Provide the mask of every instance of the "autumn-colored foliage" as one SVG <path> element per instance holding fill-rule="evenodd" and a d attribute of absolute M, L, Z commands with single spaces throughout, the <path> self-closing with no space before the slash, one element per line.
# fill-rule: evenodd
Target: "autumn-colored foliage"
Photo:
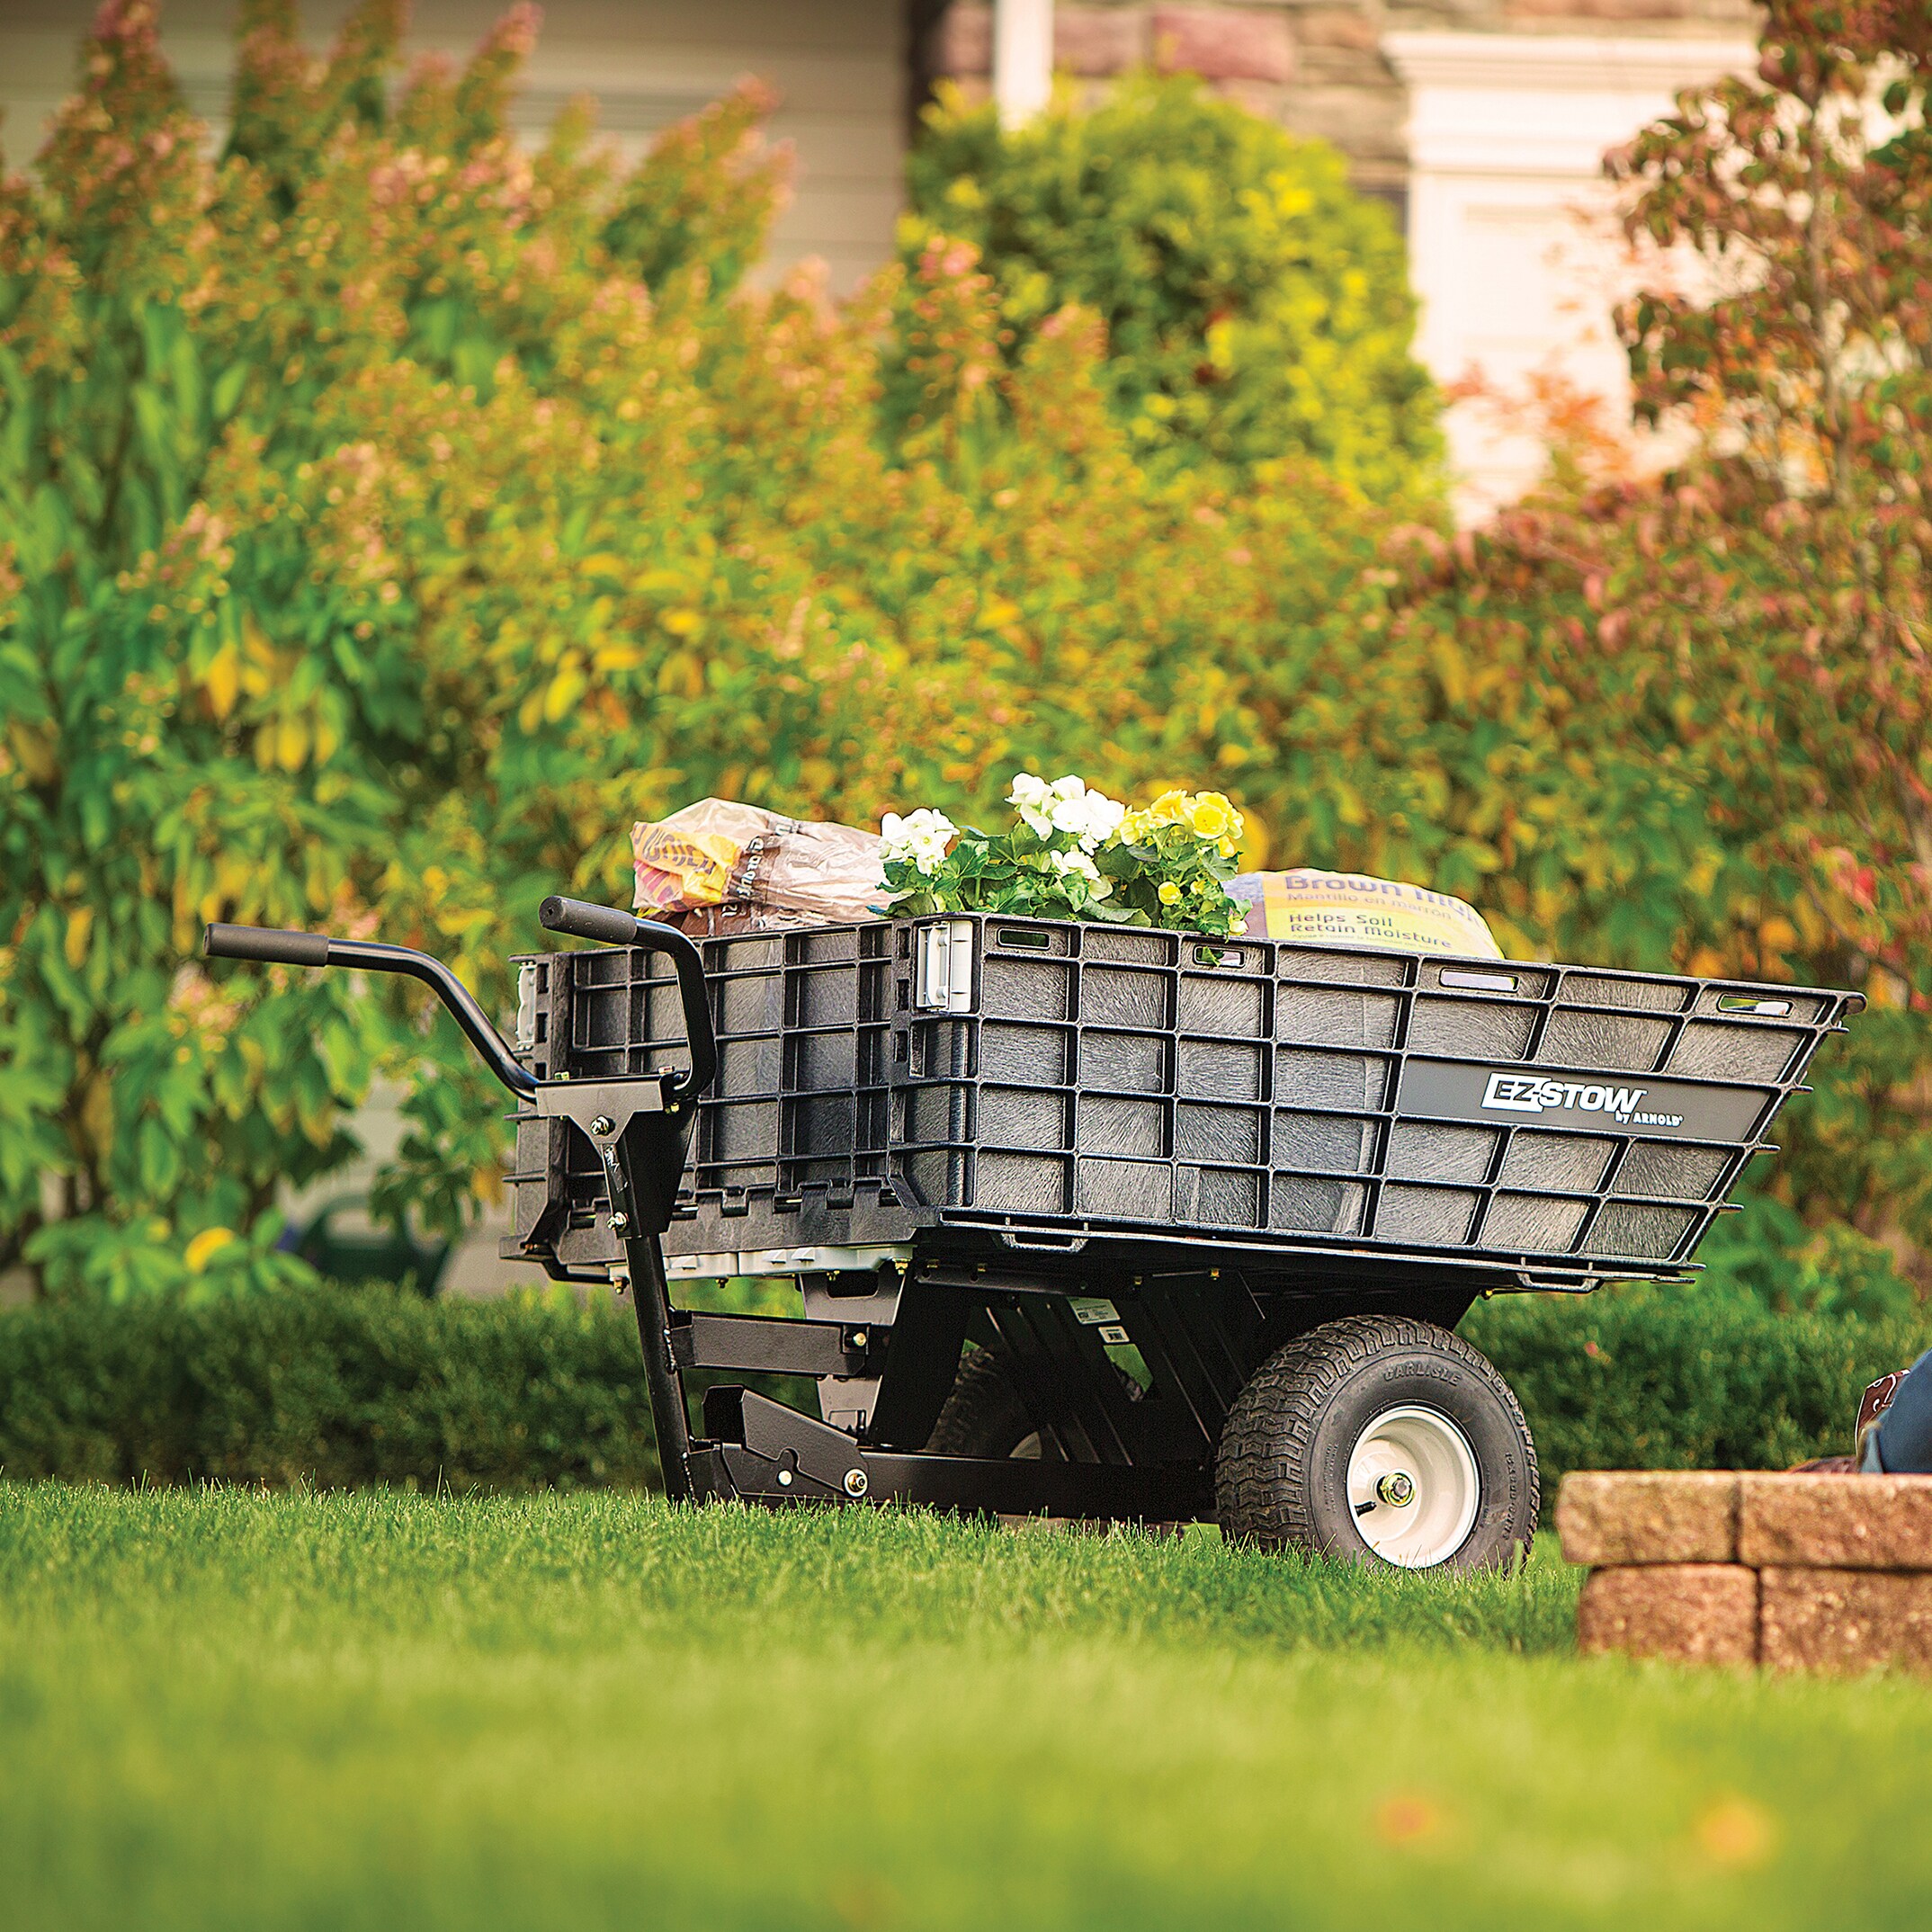
<path fill-rule="evenodd" d="M 1883 8 L 1774 7 L 1763 81 L 1686 105 L 1624 162 L 1639 228 L 1740 268 L 1717 309 L 1652 299 L 1626 322 L 1645 402 L 1698 414 L 1707 442 L 1668 479 L 1561 487 L 1455 537 L 1415 486 L 1391 511 L 1308 459 L 1149 464 L 1096 307 L 1051 306 L 1015 328 L 1006 267 L 944 232 L 844 308 L 805 275 L 765 294 L 738 287 L 783 181 L 754 89 L 724 100 L 621 176 L 574 113 L 534 156 L 507 138 L 502 109 L 532 18 L 515 9 L 461 76 L 424 66 L 394 94 L 398 9 L 368 0 L 318 60 L 275 0 L 246 8 L 229 150 L 210 159 L 156 52 L 148 0 L 112 0 L 44 164 L 0 197 L 0 1264 L 23 1254 L 50 1285 L 222 1287 L 273 1275 L 274 1184 L 325 1170 L 375 1069 L 410 1076 L 416 1127 L 396 1182 L 446 1221 L 496 1173 L 501 1103 L 454 1039 L 326 975 L 200 970 L 192 944 L 206 917 L 371 932 L 436 949 L 497 1003 L 544 891 L 624 897 L 629 825 L 708 793 L 863 823 L 920 804 L 970 819 L 997 807 L 1015 772 L 1078 773 L 1115 796 L 1223 790 L 1245 818 L 1248 856 L 1379 872 L 1473 899 L 1510 953 L 1861 985 L 1876 1009 L 1828 1054 L 1776 1174 L 1806 1243 L 1932 1245 L 1932 1148 L 1924 396 L 1917 273 L 1931 176 L 1918 43 Z M 1841 110 L 1889 85 L 1898 133 Z M 910 378 L 917 421 L 890 416 L 886 388 Z"/>
<path fill-rule="evenodd" d="M 11 600 L 0 648 L 0 1264 L 23 1254 L 50 1284 L 214 1286 L 273 1274 L 272 1192 L 341 1158 L 343 1117 L 380 1066 L 416 1077 L 400 1186 L 445 1222 L 496 1174 L 501 1102 L 454 1040 L 326 976 L 201 970 L 191 957 L 209 917 L 368 932 L 433 947 L 496 1001 L 544 891 L 624 896 L 627 827 L 707 792 L 872 824 L 890 805 L 991 806 L 1018 768 L 1089 768 L 1125 792 L 1238 775 L 1267 748 L 1225 727 L 1243 669 L 1346 620 L 1374 541 L 1359 499 L 1314 472 L 1255 501 L 1229 502 L 1205 483 L 1149 484 L 1105 404 L 1102 334 L 1079 310 L 1051 316 L 1009 360 L 994 288 L 964 244 L 935 246 L 913 272 L 926 419 L 901 448 L 878 433 L 881 352 L 896 277 L 836 311 L 808 276 L 758 298 L 730 286 L 756 254 L 783 171 L 756 132 L 766 100 L 748 88 L 670 134 L 628 178 L 598 156 L 577 113 L 533 157 L 505 132 L 502 107 L 532 17 L 515 8 L 460 76 L 425 63 L 390 102 L 400 9 L 364 0 L 325 59 L 301 49 L 288 6 L 259 0 L 246 11 L 228 150 L 211 160 L 157 51 L 148 0 L 113 0 L 101 16 L 44 164 L 0 201 L 0 491 Z M 64 1195 L 46 1219 L 41 1176 Z"/>
<path fill-rule="evenodd" d="M 1759 73 L 1691 94 L 1611 164 L 1625 187 L 1632 238 L 1677 252 L 1676 292 L 1640 296 L 1620 316 L 1641 411 L 1686 419 L 1702 434 L 1694 457 L 1659 480 L 1552 491 L 1453 542 L 1424 536 L 1410 548 L 1410 584 L 1372 669 L 1380 728 L 1372 818 L 1423 825 L 1439 851 L 1369 854 L 1436 869 L 1436 883 L 1473 893 L 1509 943 L 1583 958 L 1862 988 L 1873 1007 L 1819 1063 L 1817 1101 L 1793 1112 L 1774 1186 L 1818 1228 L 1838 1217 L 1932 1268 L 1932 310 L 1923 269 L 1932 240 L 1932 31 L 1923 6 L 1778 1 L 1770 7 Z"/>
<path fill-rule="evenodd" d="M 1210 93 L 1194 77 L 1134 75 L 1087 111 L 1066 96 L 1019 128 L 1003 129 L 992 103 L 973 104 L 944 85 L 910 157 L 902 250 L 909 264 L 940 237 L 970 241 L 994 279 L 1009 341 L 1021 346 L 1069 301 L 1092 309 L 1108 331 L 1103 384 L 1142 461 L 1159 470 L 1224 461 L 1242 472 L 1290 453 L 1315 456 L 1335 474 L 1383 499 L 1409 493 L 1440 456 L 1437 393 L 1411 352 L 1416 316 L 1399 228 L 1390 209 L 1349 189 L 1344 158 L 1325 141 L 1301 138 Z M 916 374 L 892 382 L 888 402 L 892 416 L 919 417 L 926 403 Z"/>

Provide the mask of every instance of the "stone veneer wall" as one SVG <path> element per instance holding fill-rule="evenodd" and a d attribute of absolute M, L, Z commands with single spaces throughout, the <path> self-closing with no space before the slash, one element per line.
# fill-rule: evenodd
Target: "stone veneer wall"
<path fill-rule="evenodd" d="M 1733 1664 L 1843 1672 L 1889 1665 L 1932 1672 L 1932 1477 L 1657 1471 L 1572 1473 L 1562 1485 L 1555 1518 L 1566 1559 L 1592 1568 L 1579 1606 L 1579 1648 L 1586 1653 L 1615 1651 L 1681 1662 Z"/>
<path fill-rule="evenodd" d="M 1096 85 L 1138 65 L 1198 73 L 1221 91 L 1297 132 L 1330 139 L 1349 157 L 1357 186 L 1400 201 L 1407 186 L 1406 91 L 1381 49 L 1384 32 L 1438 30 L 1645 37 L 1708 36 L 1715 30 L 1749 34 L 1758 15 L 1750 0 L 1418 0 L 1396 5 L 1382 0 L 1247 0 L 1247 4 L 1199 5 L 1146 4 L 1146 0 L 1060 0 L 1055 8 L 1056 65 L 1063 73 Z M 926 78 L 956 78 L 973 91 L 984 90 L 991 67 L 991 11 L 979 0 L 915 9 L 915 67 Z"/>

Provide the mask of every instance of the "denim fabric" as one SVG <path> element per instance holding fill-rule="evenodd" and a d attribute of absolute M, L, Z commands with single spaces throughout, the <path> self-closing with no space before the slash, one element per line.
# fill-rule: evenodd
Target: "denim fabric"
<path fill-rule="evenodd" d="M 1864 1468 L 1892 1473 L 1932 1473 L 1932 1349 L 1920 1357 L 1898 1389 L 1891 1405 L 1869 1436 Z"/>

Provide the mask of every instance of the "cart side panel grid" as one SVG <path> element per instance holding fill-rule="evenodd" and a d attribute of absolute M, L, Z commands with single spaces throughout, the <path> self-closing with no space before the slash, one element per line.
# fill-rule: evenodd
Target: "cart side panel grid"
<path fill-rule="evenodd" d="M 892 921 L 702 942 L 720 1051 L 718 1088 L 703 1100 L 669 1248 L 707 1254 L 741 1247 L 731 1223 L 795 1217 L 820 1242 L 876 1239 L 895 1226 L 1013 1242 L 1191 1240 L 1248 1255 L 1433 1256 L 1556 1281 L 1678 1274 L 1822 1042 L 1861 1004 L 1857 994 L 1555 965 L 1314 946 L 979 916 Z M 574 1079 L 633 1075 L 679 1065 L 682 1025 L 669 965 L 648 953 L 598 950 L 536 959 L 533 1062 Z M 518 1132 L 516 1228 L 592 1227 L 603 1207 L 597 1174 L 552 1154 L 535 1123 Z"/>

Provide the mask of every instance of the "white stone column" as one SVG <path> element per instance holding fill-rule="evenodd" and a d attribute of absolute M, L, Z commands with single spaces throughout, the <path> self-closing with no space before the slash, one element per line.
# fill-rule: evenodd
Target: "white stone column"
<path fill-rule="evenodd" d="M 1003 126 L 1016 127 L 1045 107 L 1051 96 L 1053 62 L 1053 0 L 994 0 L 993 93 Z"/>
<path fill-rule="evenodd" d="M 1415 32 L 1385 35 L 1382 46 L 1410 91 L 1409 228 L 1411 281 L 1422 305 L 1418 356 L 1444 382 L 1474 372 L 1505 391 L 1520 391 L 1537 375 L 1556 375 L 1579 391 L 1601 397 L 1618 424 L 1628 416 L 1627 365 L 1610 326 L 1610 308 L 1632 288 L 1634 265 L 1614 235 L 1614 193 L 1603 173 L 1603 155 L 1673 109 L 1676 92 L 1755 67 L 1756 49 L 1749 40 Z M 1459 403 L 1447 424 L 1461 513 L 1471 519 L 1520 495 L 1538 476 L 1542 452 L 1532 436 L 1498 429 L 1493 411 Z"/>

